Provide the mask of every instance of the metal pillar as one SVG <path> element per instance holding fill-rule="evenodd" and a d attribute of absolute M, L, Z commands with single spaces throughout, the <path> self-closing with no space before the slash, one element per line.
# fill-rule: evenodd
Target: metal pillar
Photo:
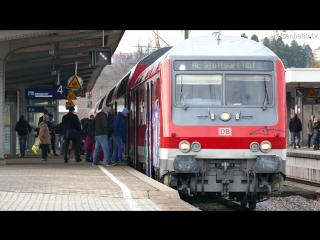
<path fill-rule="evenodd" d="M 291 137 L 290 132 L 288 126 L 289 128 L 289 124 L 291 116 L 291 108 L 292 110 L 291 101 L 291 92 L 286 92 L 286 103 L 287 109 L 286 107 L 287 115 L 287 120 L 286 118 L 287 126 L 286 132 L 287 134 L 286 138 L 287 140 L 287 144 L 288 146 L 291 142 Z"/>
<path fill-rule="evenodd" d="M 4 132 L 5 126 L 5 65 L 6 59 L 9 53 L 9 43 L 7 42 L 0 42 L 0 93 L 0 109 L 1 107 L 0 114 L 0 164 L 2 165 L 6 164 L 6 162 L 4 153 L 5 145 L 4 147 L 5 140 L 4 136 L 5 130 Z"/>

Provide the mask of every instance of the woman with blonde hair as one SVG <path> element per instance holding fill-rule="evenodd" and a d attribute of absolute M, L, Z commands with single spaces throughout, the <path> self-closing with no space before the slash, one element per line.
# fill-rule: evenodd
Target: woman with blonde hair
<path fill-rule="evenodd" d="M 39 138 L 42 150 L 42 161 L 47 161 L 49 145 L 51 144 L 51 138 L 47 123 L 49 120 L 49 119 L 48 115 L 43 115 L 43 119 L 42 122 L 40 122 L 38 126 L 39 128 Z"/>
<path fill-rule="evenodd" d="M 319 148 L 319 130 L 320 126 L 318 117 L 316 117 L 314 118 L 313 129 L 313 137 L 312 137 L 314 142 L 313 149 L 314 150 L 318 150 Z"/>

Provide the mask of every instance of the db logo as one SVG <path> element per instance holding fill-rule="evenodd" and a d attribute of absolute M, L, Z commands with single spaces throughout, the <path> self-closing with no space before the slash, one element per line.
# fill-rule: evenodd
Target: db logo
<path fill-rule="evenodd" d="M 232 134 L 231 128 L 219 128 L 219 135 L 231 136 Z"/>

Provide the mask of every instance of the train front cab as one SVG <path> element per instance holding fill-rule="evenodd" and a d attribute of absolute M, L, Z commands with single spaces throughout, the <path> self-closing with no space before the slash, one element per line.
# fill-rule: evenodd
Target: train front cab
<path fill-rule="evenodd" d="M 177 189 L 180 193 L 190 196 L 196 196 L 200 191 L 202 195 L 211 194 L 226 197 L 231 200 L 238 201 L 245 205 L 249 202 L 250 208 L 255 208 L 256 201 L 262 201 L 268 197 L 270 193 L 276 191 L 282 187 L 285 176 L 286 152 L 286 144 L 285 133 L 286 129 L 285 88 L 284 68 L 282 63 L 277 57 L 250 58 L 239 60 L 227 59 L 212 61 L 205 61 L 197 59 L 172 59 L 166 61 L 162 70 L 161 89 L 161 147 L 160 172 L 159 176 L 164 184 Z M 236 94 L 240 94 L 241 100 L 232 100 Z M 210 65 L 215 67 L 214 71 L 203 68 Z M 238 88 L 233 93 L 230 88 Z"/>

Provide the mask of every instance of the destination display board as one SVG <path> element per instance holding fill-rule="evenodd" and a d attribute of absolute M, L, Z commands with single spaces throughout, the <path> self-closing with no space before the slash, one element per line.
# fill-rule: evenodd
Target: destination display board
<path fill-rule="evenodd" d="M 174 64 L 174 70 L 179 71 L 213 71 L 217 70 L 222 71 L 220 70 L 235 71 L 273 71 L 273 62 L 271 61 L 253 61 L 233 60 L 235 61 L 229 60 L 220 60 L 204 61 L 200 60 L 202 61 L 175 61 Z"/>

